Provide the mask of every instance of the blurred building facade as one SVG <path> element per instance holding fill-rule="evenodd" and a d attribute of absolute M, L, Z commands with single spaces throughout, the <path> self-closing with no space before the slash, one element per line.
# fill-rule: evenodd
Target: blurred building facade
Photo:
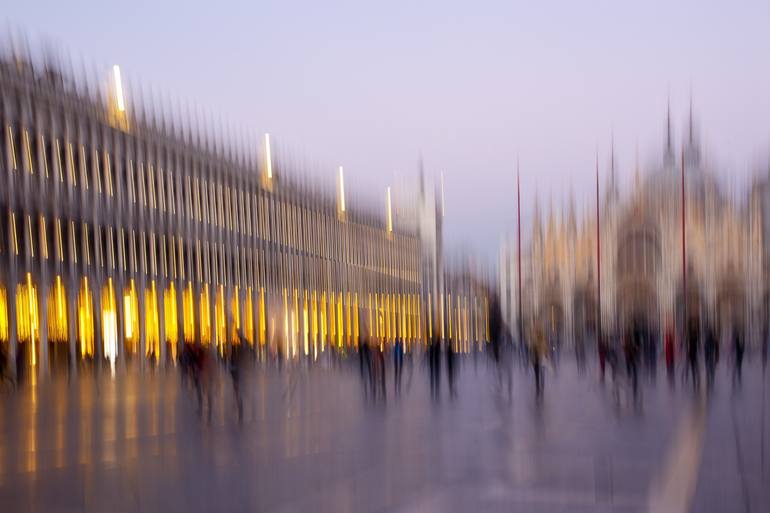
<path fill-rule="evenodd" d="M 9 361 L 16 361 L 19 372 L 47 373 L 53 368 L 74 369 L 100 361 L 116 367 L 156 365 L 174 361 L 184 342 L 201 344 L 224 356 L 231 345 L 247 343 L 283 358 L 316 358 L 332 349 L 341 353 L 355 349 L 365 336 L 385 344 L 399 339 L 409 346 L 426 340 L 437 295 L 443 297 L 440 218 L 434 192 L 422 177 L 414 220 L 394 223 L 390 212 L 374 212 L 345 199 L 341 168 L 337 193 L 326 193 L 293 175 L 269 155 L 269 142 L 261 158 L 214 141 L 193 128 L 123 99 L 118 69 L 107 91 L 79 82 L 52 64 L 36 65 L 16 54 L 0 59 L 0 217 L 0 341 Z M 486 313 L 479 309 L 470 312 L 471 318 L 485 319 Z"/>
<path fill-rule="evenodd" d="M 544 217 L 536 201 L 529 245 L 522 249 L 522 315 L 525 326 L 535 321 L 544 323 L 552 339 L 570 341 L 596 340 L 596 330 L 620 336 L 633 327 L 659 338 L 667 327 L 681 333 L 686 319 L 698 318 L 704 328 L 709 324 L 725 338 L 736 329 L 756 341 L 767 325 L 768 284 L 766 271 L 768 238 L 762 228 L 768 224 L 761 205 L 767 205 L 767 188 L 754 187 L 744 198 L 721 185 L 714 170 L 704 158 L 691 110 L 680 145 L 674 142 L 669 112 L 666 119 L 664 144 L 656 163 L 645 170 L 635 168 L 633 183 L 626 195 L 619 191 L 614 154 L 610 155 L 609 169 L 600 187 L 598 232 L 595 204 L 578 213 L 573 199 L 559 214 L 551 206 Z M 499 281 L 506 322 L 514 328 L 519 318 L 517 254 L 515 244 L 504 242 L 500 250 Z M 597 233 L 601 244 L 597 251 Z"/>

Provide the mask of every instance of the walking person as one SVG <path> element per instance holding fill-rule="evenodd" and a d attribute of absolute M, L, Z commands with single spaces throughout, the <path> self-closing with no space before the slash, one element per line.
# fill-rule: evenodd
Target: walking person
<path fill-rule="evenodd" d="M 369 385 L 371 373 L 371 364 L 369 344 L 369 336 L 363 338 L 359 346 L 359 364 L 361 381 L 365 399 L 367 399 L 369 395 Z"/>
<path fill-rule="evenodd" d="M 446 348 L 447 379 L 450 398 L 456 398 L 455 377 L 455 353 L 451 343 L 446 343 Z"/>
<path fill-rule="evenodd" d="M 624 343 L 624 349 L 626 364 L 626 368 L 628 379 L 631 381 L 634 399 L 636 398 L 638 393 L 638 365 L 641 343 L 641 333 L 637 325 L 634 325 L 630 332 L 627 333 Z"/>
<path fill-rule="evenodd" d="M 716 337 L 716 333 L 712 325 L 706 329 L 706 333 L 704 343 L 704 361 L 706 373 L 707 385 L 707 389 L 711 390 L 713 386 L 718 355 L 718 342 Z"/>
<path fill-rule="evenodd" d="M 208 350 L 198 344 L 192 345 L 193 357 L 193 380 L 197 397 L 198 407 L 198 413 L 202 418 L 204 411 L 207 406 L 207 417 L 210 422 L 212 407 L 211 386 L 213 379 L 213 371 Z"/>
<path fill-rule="evenodd" d="M 429 368 L 431 397 L 438 400 L 440 393 L 440 340 L 436 334 L 430 341 L 427 353 L 428 364 Z"/>
<path fill-rule="evenodd" d="M 585 343 L 584 337 L 582 333 L 575 338 L 575 356 L 578 373 L 582 376 L 585 372 L 586 366 Z"/>
<path fill-rule="evenodd" d="M 664 338 L 664 349 L 667 373 L 670 385 L 674 383 L 675 371 L 675 366 L 674 362 L 675 350 L 674 332 L 670 322 L 668 322 L 666 328 Z"/>
<path fill-rule="evenodd" d="M 689 320 L 686 336 L 686 346 L 688 362 L 688 371 L 692 378 L 694 387 L 699 386 L 699 369 L 698 364 L 699 342 L 699 324 L 697 318 L 694 317 Z"/>
<path fill-rule="evenodd" d="M 401 387 L 404 359 L 404 342 L 400 340 L 394 344 L 393 352 L 394 362 L 394 393 L 399 397 L 401 393 Z"/>
<path fill-rule="evenodd" d="M 605 334 L 600 332 L 599 335 L 597 351 L 598 353 L 600 373 L 600 379 L 602 383 L 604 383 L 608 352 L 608 341 L 606 338 Z"/>
<path fill-rule="evenodd" d="M 0 342 L 0 383 L 4 388 L 6 385 L 10 388 L 15 388 L 15 382 L 11 373 L 10 368 L 8 351 L 5 344 Z"/>
<path fill-rule="evenodd" d="M 547 350 L 547 343 L 544 329 L 541 322 L 535 320 L 533 333 L 530 338 L 531 342 L 530 354 L 535 378 L 535 387 L 536 395 L 541 396 L 544 387 L 543 364 L 543 359 Z"/>
<path fill-rule="evenodd" d="M 509 395 L 510 396 L 512 387 L 510 362 L 505 359 L 505 354 L 506 349 L 504 345 L 507 332 L 504 325 L 498 297 L 493 294 L 489 308 L 489 331 L 490 341 L 492 348 L 492 357 L 495 368 L 496 384 L 498 391 L 502 390 L 503 381 L 507 376 Z"/>
<path fill-rule="evenodd" d="M 231 344 L 229 349 L 228 368 L 231 378 L 236 405 L 238 422 L 241 423 L 243 414 L 243 405 L 241 391 L 242 352 L 244 351 L 240 344 Z"/>
<path fill-rule="evenodd" d="M 742 366 L 745 350 L 745 343 L 739 328 L 737 326 L 733 327 L 732 342 L 733 357 L 734 361 L 733 376 L 733 383 L 735 386 L 736 382 L 740 386 L 742 382 Z"/>

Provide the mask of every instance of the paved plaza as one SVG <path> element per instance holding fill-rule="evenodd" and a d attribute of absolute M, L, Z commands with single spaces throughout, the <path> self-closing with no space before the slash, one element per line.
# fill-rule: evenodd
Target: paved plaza
<path fill-rule="evenodd" d="M 420 360 L 406 368 L 401 397 L 395 397 L 390 373 L 387 399 L 374 402 L 364 397 L 357 362 L 280 369 L 258 366 L 243 376 L 244 414 L 239 424 L 229 375 L 221 371 L 214 387 L 211 419 L 198 416 L 196 400 L 175 369 L 97 375 L 83 372 L 71 380 L 63 377 L 0 394 L 0 512 L 216 512 L 513 511 L 537 512 L 626 511 L 769 511 L 770 483 L 766 386 L 768 381 L 756 356 L 747 363 L 741 387 L 733 387 L 727 363 L 721 362 L 711 394 L 682 382 L 679 370 L 671 384 L 662 368 L 654 378 L 645 374 L 636 400 L 625 383 L 600 382 L 596 367 L 581 374 L 569 357 L 547 372 L 544 395 L 537 399 L 529 370 L 515 367 L 512 398 L 495 387 L 493 370 L 483 355 L 460 360 L 456 399 L 448 397 L 444 372 L 440 400 L 431 399 L 427 369 Z"/>

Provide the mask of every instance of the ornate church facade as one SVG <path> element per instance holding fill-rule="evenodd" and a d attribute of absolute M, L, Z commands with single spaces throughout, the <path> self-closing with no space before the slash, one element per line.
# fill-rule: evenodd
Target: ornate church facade
<path fill-rule="evenodd" d="M 582 217 L 576 212 L 574 200 L 558 215 L 551 206 L 544 222 L 537 200 L 528 244 L 521 249 L 521 309 L 519 305 L 519 258 L 515 242 L 504 242 L 500 251 L 499 286 L 504 318 L 515 335 L 520 313 L 523 327 L 534 321 L 543 323 L 552 341 L 595 341 L 597 331 L 618 336 L 633 326 L 659 338 L 668 326 L 681 333 L 686 319 L 697 318 L 724 337 L 737 329 L 754 341 L 766 336 L 768 297 L 766 282 L 765 219 L 767 188 L 759 182 L 740 194 L 723 185 L 723 177 L 703 156 L 691 113 L 680 147 L 673 141 L 670 114 L 666 121 L 666 135 L 661 156 L 644 172 L 637 168 L 631 189 L 621 195 L 616 176 L 614 153 L 610 160 L 610 171 L 598 197 L 599 207 L 593 206 Z"/>

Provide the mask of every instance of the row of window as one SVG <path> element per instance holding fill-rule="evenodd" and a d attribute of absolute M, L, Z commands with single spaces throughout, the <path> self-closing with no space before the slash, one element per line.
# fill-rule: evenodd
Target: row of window
<path fill-rule="evenodd" d="M 42 168 L 47 178 L 53 175 L 63 182 L 66 176 L 73 187 L 80 183 L 87 191 L 90 184 L 96 184 L 97 192 L 113 199 L 116 189 L 129 205 L 136 205 L 165 213 L 170 221 L 191 220 L 203 228 L 222 229 L 239 236 L 274 242 L 289 249 L 361 265 L 368 265 L 381 254 L 400 259 L 399 265 L 409 274 L 416 274 L 418 244 L 415 238 L 394 234 L 357 222 L 344 223 L 326 210 L 315 210 L 255 187 L 250 191 L 223 184 L 221 180 L 186 174 L 183 178 L 162 167 L 126 159 L 125 166 L 116 166 L 110 153 L 81 145 L 76 147 L 70 142 L 51 141 L 39 134 L 37 153 L 32 150 L 32 138 L 27 131 L 7 125 L 5 143 L 8 164 L 11 170 L 22 168 L 25 172 L 34 173 Z M 18 147 L 23 148 L 23 157 L 20 161 Z M 34 155 L 42 155 L 36 162 Z M 118 167 L 124 172 L 115 173 Z"/>
<path fill-rule="evenodd" d="M 222 242 L 205 240 L 186 241 L 180 236 L 141 231 L 119 227 L 99 225 L 57 218 L 49 219 L 42 215 L 34 215 L 8 211 L 6 220 L 0 228 L 0 252 L 58 261 L 120 269 L 126 272 L 185 279 L 194 279 L 200 282 L 231 283 L 254 282 L 260 272 L 255 270 L 256 262 L 265 261 L 270 252 L 270 248 L 243 248 L 240 244 L 226 245 Z M 417 274 L 407 274 L 402 268 L 388 264 L 384 257 L 357 267 L 369 271 L 382 273 L 399 279 L 417 282 Z M 307 257 L 283 253 L 285 258 L 307 261 Z M 274 253 L 272 258 L 282 258 Z"/>

